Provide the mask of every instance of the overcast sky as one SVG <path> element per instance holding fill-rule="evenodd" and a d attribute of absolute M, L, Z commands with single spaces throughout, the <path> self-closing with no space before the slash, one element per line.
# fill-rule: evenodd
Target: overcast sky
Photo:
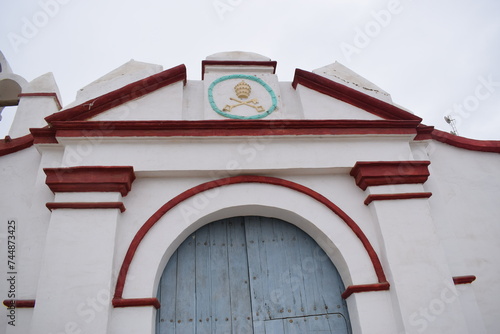
<path fill-rule="evenodd" d="M 188 80 L 201 80 L 201 61 L 207 56 L 218 52 L 236 50 L 256 52 L 278 61 L 277 73 L 281 81 L 291 81 L 296 67 L 310 71 L 338 61 L 391 94 L 393 101 L 423 118 L 425 123 L 446 131 L 452 130 L 442 117 L 449 115 L 456 119 L 459 134 L 470 138 L 483 139 L 500 139 L 500 0 L 440 0 L 311 0 L 307 1 L 279 0 L 185 0 L 179 1 L 79 0 L 0 0 L 0 47 L 15 73 L 30 81 L 48 71 L 54 74 L 65 106 L 73 101 L 77 90 L 132 59 L 161 65 L 167 69 L 183 63 L 188 67 Z M 6 135 L 5 129 L 12 113 L 5 109 L 0 124 L 0 136 Z"/>

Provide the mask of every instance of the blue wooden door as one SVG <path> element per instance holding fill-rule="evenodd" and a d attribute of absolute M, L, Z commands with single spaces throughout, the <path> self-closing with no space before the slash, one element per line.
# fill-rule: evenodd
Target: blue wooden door
<path fill-rule="evenodd" d="M 278 219 L 261 217 L 236 217 L 218 221 L 204 226 L 187 238 L 172 256 L 164 271 L 159 285 L 158 296 L 162 306 L 157 313 L 157 334 L 174 333 L 178 334 L 191 333 L 277 334 L 286 333 L 351 333 L 346 303 L 340 296 L 345 289 L 335 267 L 320 247 L 306 234 L 296 227 Z"/>

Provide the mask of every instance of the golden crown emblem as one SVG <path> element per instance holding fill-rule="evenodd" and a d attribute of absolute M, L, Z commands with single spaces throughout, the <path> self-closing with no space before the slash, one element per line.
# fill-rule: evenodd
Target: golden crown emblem
<path fill-rule="evenodd" d="M 245 99 L 249 97 L 251 92 L 251 86 L 246 83 L 245 81 L 241 81 L 241 82 L 237 84 L 234 88 L 235 91 L 238 98 L 241 99 Z"/>

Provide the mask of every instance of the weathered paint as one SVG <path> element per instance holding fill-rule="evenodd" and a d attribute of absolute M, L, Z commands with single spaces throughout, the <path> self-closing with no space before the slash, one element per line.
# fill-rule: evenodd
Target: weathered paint
<path fill-rule="evenodd" d="M 188 237 L 171 257 L 163 273 L 158 292 L 158 297 L 162 305 L 158 313 L 156 334 L 170 333 L 315 333 L 319 331 L 326 333 L 351 333 L 346 303 L 341 297 L 344 288 L 337 270 L 321 248 L 304 232 L 289 223 L 273 218 L 249 216 L 228 218 L 204 226 Z"/>

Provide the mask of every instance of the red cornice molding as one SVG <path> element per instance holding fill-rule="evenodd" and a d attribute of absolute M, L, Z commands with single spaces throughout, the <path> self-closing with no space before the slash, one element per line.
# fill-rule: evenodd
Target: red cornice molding
<path fill-rule="evenodd" d="M 47 176 L 46 183 L 53 192 L 120 192 L 122 196 L 126 196 L 131 189 L 131 185 L 135 178 L 133 167 L 129 166 L 83 166 L 81 167 L 55 168 L 44 168 L 44 171 Z"/>
<path fill-rule="evenodd" d="M 389 290 L 390 286 L 391 285 L 387 282 L 384 282 L 380 283 L 370 284 L 358 285 L 354 285 L 348 286 L 344 292 L 341 295 L 343 299 L 347 299 L 348 297 L 354 293 L 364 292 Z"/>
<path fill-rule="evenodd" d="M 273 67 L 273 75 L 276 71 L 277 63 L 276 61 L 252 61 L 232 60 L 202 60 L 202 80 L 204 79 L 204 75 L 206 70 L 206 66 L 254 66 Z"/>
<path fill-rule="evenodd" d="M 161 307 L 160 303 L 157 298 L 133 298 L 129 299 L 117 298 L 113 298 L 112 301 L 112 305 L 117 308 L 120 307 L 133 307 L 150 306 L 154 306 L 157 310 Z"/>
<path fill-rule="evenodd" d="M 456 147 L 474 151 L 500 153 L 500 140 L 476 140 L 458 136 L 450 134 L 446 132 L 434 129 L 431 134 L 432 139 L 436 140 L 443 143 Z"/>
<path fill-rule="evenodd" d="M 62 109 L 62 105 L 60 102 L 58 97 L 56 93 L 50 92 L 52 93 L 24 93 L 18 94 L 18 97 L 22 98 L 23 97 L 52 97 L 55 101 L 59 110 Z"/>
<path fill-rule="evenodd" d="M 6 141 L 0 141 L 0 156 L 21 150 L 32 145 L 34 140 L 34 144 L 57 143 L 56 137 L 135 137 L 206 136 L 234 136 L 327 135 L 404 134 L 416 134 L 415 141 L 433 139 L 457 147 L 474 151 L 500 153 L 500 141 L 487 141 L 470 139 L 449 134 L 435 129 L 431 126 L 421 126 L 418 121 L 390 120 L 251 120 L 203 120 L 201 121 L 54 121 L 50 128 L 34 128 L 30 129 L 32 137 L 26 136 Z"/>
<path fill-rule="evenodd" d="M 299 69 L 296 69 L 292 85 L 295 89 L 299 84 L 308 88 L 355 106 L 385 119 L 396 120 L 414 120 L 420 123 L 422 119 L 402 109 L 346 86 L 328 79 L 317 74 Z"/>
<path fill-rule="evenodd" d="M 434 127 L 421 124 L 417 127 L 417 136 L 413 139 L 416 140 L 427 140 L 432 139 L 432 132 L 434 131 Z"/>
<path fill-rule="evenodd" d="M 379 120 L 373 121 L 357 120 L 230 120 L 205 120 L 201 121 L 57 121 L 52 123 L 51 130 L 42 131 L 30 129 L 38 142 L 56 141 L 56 137 L 146 137 L 197 136 L 201 137 L 220 136 L 273 136 L 324 135 L 342 135 L 387 134 L 415 135 L 418 122 L 412 121 Z"/>
<path fill-rule="evenodd" d="M 58 209 L 119 209 L 122 213 L 126 210 L 123 202 L 47 202 L 46 207 L 51 211 Z"/>
<path fill-rule="evenodd" d="M 476 280 L 476 276 L 472 275 L 469 275 L 465 276 L 457 276 L 453 277 L 453 281 L 455 285 L 464 284 L 469 284 Z"/>
<path fill-rule="evenodd" d="M 24 300 L 18 299 L 7 299 L 3 301 L 3 303 L 6 307 L 17 308 L 33 308 L 35 305 L 35 300 L 33 299 L 29 299 Z"/>
<path fill-rule="evenodd" d="M 4 140 L 0 140 L 0 156 L 4 156 L 24 149 L 33 145 L 34 140 L 32 135 L 29 134 L 24 136 L 12 139 L 7 135 Z"/>
<path fill-rule="evenodd" d="M 422 124 L 417 127 L 417 135 L 414 140 L 418 141 L 421 140 L 434 140 L 456 147 L 473 151 L 486 152 L 496 153 L 500 153 L 500 140 L 477 140 L 463 137 L 455 135 L 436 129 L 432 126 L 427 126 Z"/>
<path fill-rule="evenodd" d="M 368 186 L 388 185 L 393 184 L 408 184 L 425 183 L 430 174 L 428 168 L 430 161 L 384 161 L 368 162 L 362 161 L 356 163 L 349 174 L 354 177 L 358 186 L 365 191 Z"/>
<path fill-rule="evenodd" d="M 127 85 L 111 92 L 85 102 L 79 105 L 48 116 L 45 119 L 49 124 L 56 121 L 85 120 L 105 111 L 125 103 L 143 96 L 161 88 L 180 81 L 186 82 L 186 69 L 185 65 L 180 65 Z"/>
<path fill-rule="evenodd" d="M 432 194 L 431 192 L 425 192 L 421 193 L 407 193 L 385 194 L 372 194 L 368 195 L 364 202 L 365 205 L 369 205 L 372 201 L 397 200 L 406 199 L 414 199 L 429 198 L 433 195 Z"/>
<path fill-rule="evenodd" d="M 42 128 L 30 128 L 30 131 L 34 139 L 34 144 L 49 144 L 58 143 L 57 139 L 56 138 L 56 133 L 55 129 L 46 127 Z"/>
<path fill-rule="evenodd" d="M 197 194 L 212 189 L 233 184 L 254 183 L 258 183 L 274 185 L 284 187 L 299 192 L 308 196 L 324 205 L 344 221 L 361 242 L 372 263 L 374 271 L 377 277 L 379 283 L 387 284 L 387 280 L 383 268 L 378 256 L 370 242 L 360 227 L 348 215 L 332 202 L 322 195 L 309 188 L 299 184 L 283 179 L 272 177 L 249 175 L 242 175 L 240 176 L 230 177 L 204 183 L 187 190 L 173 198 L 165 204 L 148 219 L 142 226 L 136 234 L 130 244 L 124 259 L 120 270 L 115 288 L 114 298 L 121 299 L 123 294 L 129 267 L 140 244 L 148 232 L 166 213 L 179 204 Z"/>

